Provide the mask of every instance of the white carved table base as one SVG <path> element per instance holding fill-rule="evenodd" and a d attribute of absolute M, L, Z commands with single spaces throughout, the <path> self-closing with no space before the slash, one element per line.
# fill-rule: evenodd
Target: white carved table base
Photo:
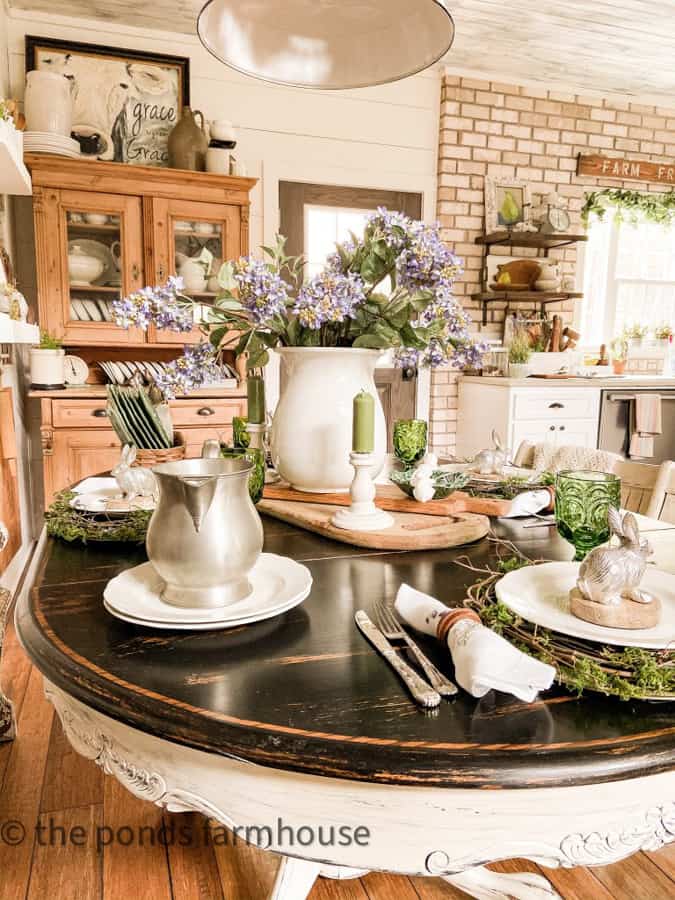
<path fill-rule="evenodd" d="M 505 874 L 488 871 L 483 864 L 498 860 L 523 857 L 547 867 L 607 865 L 640 850 L 655 850 L 675 839 L 675 773 L 669 772 L 636 779 L 574 787 L 494 790 L 394 786 L 286 772 L 200 751 L 157 738 L 105 717 L 45 681 L 46 692 L 74 749 L 117 778 L 130 792 L 172 812 L 198 811 L 232 829 L 276 824 L 279 819 L 291 829 L 363 826 L 370 830 L 369 845 L 288 847 L 272 834 L 272 844 L 264 847 L 284 856 L 269 900 L 305 900 L 318 876 L 352 878 L 371 870 L 440 877 L 479 900 L 550 900 L 558 895 L 544 877 L 531 873 Z"/>
<path fill-rule="evenodd" d="M 3 693 L 0 685 L 0 741 L 7 741 L 12 740 L 15 736 L 15 720 L 13 706 L 10 700 Z M 0 662 L 2 657 L 2 651 L 5 629 L 7 615 L 11 599 L 11 594 L 6 590 L 0 587 Z"/>

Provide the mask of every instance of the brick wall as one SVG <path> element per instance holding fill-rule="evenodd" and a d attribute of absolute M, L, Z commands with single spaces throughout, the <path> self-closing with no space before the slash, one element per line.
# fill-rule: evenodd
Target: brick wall
<path fill-rule="evenodd" d="M 675 110 L 616 100 L 604 100 L 555 91 L 445 75 L 441 95 L 439 156 L 438 161 L 438 214 L 444 237 L 465 260 L 465 275 L 457 285 L 457 295 L 479 325 L 478 305 L 469 296 L 480 289 L 482 248 L 473 241 L 484 229 L 484 176 L 528 181 L 532 194 L 558 193 L 567 199 L 574 232 L 581 229 L 579 214 L 585 193 L 597 186 L 621 186 L 647 190 L 664 190 L 662 186 L 603 179 L 578 178 L 575 174 L 577 153 L 598 153 L 672 163 L 675 156 Z M 457 374 L 446 370 L 433 373 L 430 426 L 432 445 L 437 452 L 454 453 L 457 412 Z M 576 247 L 551 252 L 550 256 L 561 261 L 565 275 L 576 273 Z M 497 303 L 490 309 L 487 335 L 499 335 L 504 314 Z M 564 305 L 550 304 L 549 313 L 560 312 L 569 323 L 574 315 L 573 300 Z"/>

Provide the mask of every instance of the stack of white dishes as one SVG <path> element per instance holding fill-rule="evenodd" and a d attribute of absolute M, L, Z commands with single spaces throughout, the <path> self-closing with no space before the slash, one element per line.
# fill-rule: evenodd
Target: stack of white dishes
<path fill-rule="evenodd" d="M 35 131 L 24 131 L 24 153 L 36 152 L 56 154 L 73 158 L 80 158 L 80 146 L 77 141 L 67 136 L 54 133 Z"/>

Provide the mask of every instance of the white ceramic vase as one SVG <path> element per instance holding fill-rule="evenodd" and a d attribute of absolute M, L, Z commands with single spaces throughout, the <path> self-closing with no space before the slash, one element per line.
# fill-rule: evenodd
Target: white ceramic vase
<path fill-rule="evenodd" d="M 363 389 L 375 398 L 375 441 L 373 478 L 381 471 L 385 459 L 387 438 L 385 417 L 374 381 L 375 366 L 382 353 L 377 350 L 346 348 L 312 348 L 290 347 L 277 350 L 281 360 L 281 396 L 274 415 L 271 438 L 271 449 L 274 465 L 282 477 L 298 490 L 313 492 L 335 492 L 348 490 L 355 473 L 349 461 L 352 438 L 353 397 Z"/>
<path fill-rule="evenodd" d="M 31 132 L 45 132 L 70 137 L 72 124 L 72 111 L 73 107 L 70 81 L 64 75 L 44 70 L 35 70 L 27 73 L 25 96 L 24 102 L 27 130 Z"/>
<path fill-rule="evenodd" d="M 65 349 L 54 349 L 32 348 L 30 352 L 30 374 L 32 387 L 46 389 L 63 388 L 65 380 L 65 369 L 64 365 Z"/>

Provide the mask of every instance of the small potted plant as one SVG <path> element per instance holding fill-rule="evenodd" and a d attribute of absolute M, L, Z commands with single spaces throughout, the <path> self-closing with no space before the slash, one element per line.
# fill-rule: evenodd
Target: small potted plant
<path fill-rule="evenodd" d="M 624 334 L 612 340 L 610 347 L 612 358 L 612 365 L 614 374 L 621 375 L 624 373 L 628 351 L 628 341 Z"/>
<path fill-rule="evenodd" d="M 65 389 L 65 373 L 64 362 L 65 352 L 62 346 L 62 341 L 43 330 L 39 346 L 30 349 L 30 365 L 31 387 L 36 390 Z"/>
<path fill-rule="evenodd" d="M 640 347 L 648 333 L 648 327 L 634 322 L 633 324 L 625 327 L 623 334 L 627 341 L 629 346 Z"/>
<path fill-rule="evenodd" d="M 656 327 L 654 331 L 655 339 L 663 345 L 665 344 L 667 350 L 667 345 L 673 344 L 673 329 L 669 324 L 664 322 Z"/>
<path fill-rule="evenodd" d="M 532 351 L 528 336 L 523 332 L 516 332 L 509 348 L 509 376 L 513 378 L 525 378 L 531 375 L 533 370 L 531 363 Z"/>

